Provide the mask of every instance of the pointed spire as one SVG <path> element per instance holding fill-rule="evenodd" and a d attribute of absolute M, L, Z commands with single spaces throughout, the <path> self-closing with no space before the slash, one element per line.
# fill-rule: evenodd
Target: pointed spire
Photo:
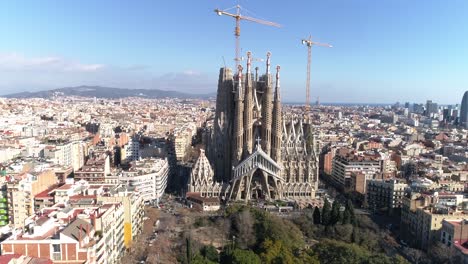
<path fill-rule="evenodd" d="M 249 50 L 247 53 L 247 74 L 250 74 L 251 72 L 251 60 L 252 60 L 251 56 L 251 52 Z"/>
<path fill-rule="evenodd" d="M 270 73 L 270 63 L 271 65 L 270 61 L 271 53 L 269 52 L 267 52 L 266 68 L 266 74 L 269 75 Z"/>
<path fill-rule="evenodd" d="M 255 80 L 257 83 L 258 79 L 258 73 L 259 67 L 255 67 Z"/>
<path fill-rule="evenodd" d="M 279 74 L 280 70 L 280 66 L 278 65 L 277 64 L 276 71 L 277 69 L 276 76 L 276 83 L 275 98 L 273 99 L 278 100 L 280 99 L 280 72 Z"/>
<path fill-rule="evenodd" d="M 241 83 L 242 78 L 242 74 L 243 68 L 241 65 L 238 65 L 238 79 Z"/>
<path fill-rule="evenodd" d="M 238 78 L 237 76 L 238 82 L 238 86 L 236 99 L 241 100 L 243 100 L 243 96 L 242 79 L 242 73 L 243 67 L 240 65 L 238 65 Z"/>

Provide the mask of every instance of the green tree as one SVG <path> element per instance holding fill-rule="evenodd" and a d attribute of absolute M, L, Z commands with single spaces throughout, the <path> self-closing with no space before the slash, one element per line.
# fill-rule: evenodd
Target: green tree
<path fill-rule="evenodd" d="M 321 217 L 320 208 L 319 210 L 318 206 L 315 206 L 313 214 L 313 223 L 316 225 L 321 224 Z"/>
<path fill-rule="evenodd" d="M 359 235 L 357 231 L 357 227 L 353 227 L 353 229 L 351 237 L 351 242 L 354 243 L 358 243 L 359 241 Z"/>
<path fill-rule="evenodd" d="M 260 257 L 263 263 L 268 263 L 266 264 L 275 263 L 288 263 L 295 264 L 295 259 L 289 247 L 284 245 L 282 241 L 278 240 L 274 241 L 267 239 L 261 246 L 261 252 Z"/>
<path fill-rule="evenodd" d="M 349 198 L 346 203 L 345 210 L 343 213 L 343 217 L 342 222 L 344 224 L 353 224 L 353 226 L 356 222 L 354 207 L 352 202 Z"/>
<path fill-rule="evenodd" d="M 333 225 L 337 224 L 341 220 L 340 205 L 338 201 L 336 200 L 335 200 L 332 205 L 332 207 L 330 217 L 329 225 Z"/>
<path fill-rule="evenodd" d="M 327 198 L 324 199 L 324 204 L 322 210 L 322 214 L 321 212 L 322 219 L 321 223 L 324 225 L 329 225 L 331 213 L 331 206 Z"/>
<path fill-rule="evenodd" d="M 188 236 L 186 239 L 186 255 L 187 263 L 190 264 L 192 259 L 192 253 L 191 244 L 191 240 Z"/>
<path fill-rule="evenodd" d="M 214 262 L 218 262 L 219 260 L 219 256 L 218 252 L 214 246 L 212 245 L 208 245 L 210 246 L 203 246 L 200 250 L 201 255 L 206 259 L 211 261 Z"/>
<path fill-rule="evenodd" d="M 221 254 L 222 256 L 220 262 L 220 263 L 241 264 L 260 264 L 261 262 L 260 257 L 250 250 L 236 249 L 234 249 L 234 250 L 230 252 L 225 252 L 229 254 Z"/>
<path fill-rule="evenodd" d="M 215 264 L 219 262 L 217 261 L 212 261 L 205 258 L 199 254 L 196 254 L 196 255 L 192 257 L 191 264 Z"/>
<path fill-rule="evenodd" d="M 349 244 L 344 242 L 333 240 L 324 239 L 316 245 L 315 250 L 321 263 L 334 264 L 340 264 L 345 263 L 354 264 L 363 263 L 368 257 L 368 253 L 357 245 L 355 244 Z"/>

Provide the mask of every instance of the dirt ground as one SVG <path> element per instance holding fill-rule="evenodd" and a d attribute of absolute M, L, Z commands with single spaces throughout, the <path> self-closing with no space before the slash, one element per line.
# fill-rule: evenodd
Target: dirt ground
<path fill-rule="evenodd" d="M 212 245 L 218 248 L 223 247 L 227 240 L 223 233 L 223 223 L 209 227 L 205 226 L 194 228 L 192 223 L 199 217 L 204 214 L 193 209 L 188 209 L 181 204 L 174 201 L 166 201 L 163 208 L 156 208 L 149 206 L 145 208 L 146 216 L 150 218 L 144 222 L 143 231 L 138 237 L 137 241 L 134 242 L 129 252 L 122 258 L 121 263 L 125 264 L 136 263 L 155 263 L 177 263 L 177 257 L 182 254 L 181 250 L 184 246 L 185 241 L 184 237 L 189 234 L 191 238 L 201 244 L 208 245 Z M 159 220 L 159 224 L 155 223 Z"/>

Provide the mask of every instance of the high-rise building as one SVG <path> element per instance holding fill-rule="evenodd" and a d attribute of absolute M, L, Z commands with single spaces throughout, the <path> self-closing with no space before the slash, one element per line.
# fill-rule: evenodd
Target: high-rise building
<path fill-rule="evenodd" d="M 461 104 L 460 117 L 460 125 L 465 128 L 468 129 L 468 92 L 467 90 L 464 94 Z"/>
<path fill-rule="evenodd" d="M 224 183 L 224 188 L 219 195 L 224 196 L 228 199 L 242 200 L 257 199 L 280 199 L 284 198 L 301 199 L 314 198 L 318 182 L 318 156 L 316 152 L 316 143 L 309 120 L 300 116 L 289 116 L 282 113 L 280 86 L 280 67 L 276 66 L 275 89 L 273 87 L 273 79 L 270 70 L 270 55 L 268 52 L 266 63 L 266 73 L 260 77 L 256 67 L 254 75 L 251 71 L 251 57 L 248 53 L 247 70 L 244 76 L 242 66 L 239 66 L 237 74 L 233 75 L 231 69 L 221 68 L 219 78 L 214 125 L 211 143 L 207 146 L 208 158 L 213 168 L 215 181 L 202 181 L 209 184 Z"/>
<path fill-rule="evenodd" d="M 438 104 L 431 101 L 432 100 L 427 100 L 426 105 L 426 116 L 431 117 L 432 114 L 434 114 L 438 113 Z"/>

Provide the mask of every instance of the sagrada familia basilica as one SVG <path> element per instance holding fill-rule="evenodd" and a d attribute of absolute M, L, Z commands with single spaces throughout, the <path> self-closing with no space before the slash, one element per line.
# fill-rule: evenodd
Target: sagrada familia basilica
<path fill-rule="evenodd" d="M 203 197 L 217 197 L 227 200 L 243 200 L 247 201 L 253 199 L 273 200 L 282 199 L 314 199 L 318 183 L 318 154 L 316 150 L 316 143 L 310 123 L 307 117 L 283 114 L 282 110 L 280 84 L 280 66 L 276 67 L 275 79 L 273 81 L 270 66 L 271 53 L 267 53 L 266 66 L 266 73 L 259 77 L 258 66 L 252 74 L 252 57 L 249 51 L 247 55 L 246 74 L 243 73 L 243 67 L 239 65 L 235 75 L 230 68 L 221 68 L 219 77 L 214 124 L 206 147 L 208 151 L 201 150 L 200 155 L 193 167 L 189 181 L 188 192 L 198 193 Z"/>

